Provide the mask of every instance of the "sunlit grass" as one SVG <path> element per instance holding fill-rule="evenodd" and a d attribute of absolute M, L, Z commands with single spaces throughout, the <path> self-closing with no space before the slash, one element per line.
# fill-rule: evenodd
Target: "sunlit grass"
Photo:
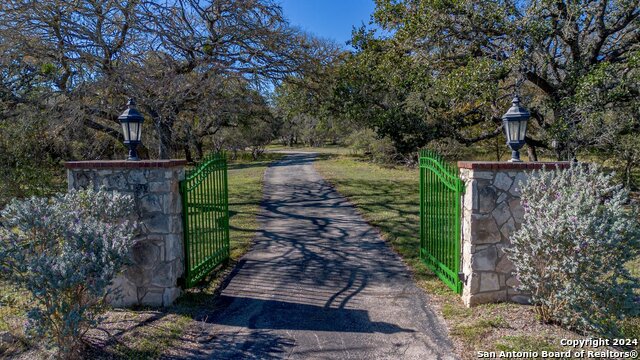
<path fill-rule="evenodd" d="M 353 153 L 352 149 L 343 146 L 337 145 L 328 145 L 321 147 L 309 147 L 301 145 L 290 147 L 279 144 L 272 144 L 266 147 L 268 151 L 290 151 L 311 152 L 315 152 L 323 154 L 348 155 Z"/>
<path fill-rule="evenodd" d="M 286 155 L 269 153 L 262 159 L 258 161 L 242 161 L 232 162 L 228 167 L 228 176 L 230 224 L 230 235 L 231 259 L 236 260 L 248 250 L 254 237 L 259 229 L 259 224 L 257 220 L 257 216 L 259 212 L 263 194 L 264 173 L 270 162 L 284 157 Z"/>

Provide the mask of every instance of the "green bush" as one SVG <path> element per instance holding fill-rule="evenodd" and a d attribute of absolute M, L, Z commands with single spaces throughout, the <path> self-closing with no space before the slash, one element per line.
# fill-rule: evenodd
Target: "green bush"
<path fill-rule="evenodd" d="M 605 335 L 619 335 L 618 320 L 637 314 L 640 308 L 640 298 L 634 295 L 634 290 L 638 288 L 638 279 L 631 276 L 625 264 L 640 255 L 640 229 L 636 210 L 628 207 L 628 192 L 620 186 L 612 185 L 612 176 L 601 173 L 595 166 L 573 165 L 570 169 L 535 172 L 525 184 L 519 185 L 522 190 L 522 204 L 525 212 L 522 227 L 514 233 L 511 239 L 513 247 L 507 251 L 515 266 L 521 290 L 531 293 L 533 302 L 542 321 L 558 323 L 573 329 Z"/>
<path fill-rule="evenodd" d="M 370 157 L 373 162 L 384 164 L 389 164 L 396 163 L 400 157 L 395 148 L 392 141 L 387 138 L 380 139 L 372 129 L 363 129 L 352 133 L 346 140 L 346 144 L 357 154 L 361 153 Z"/>
<path fill-rule="evenodd" d="M 59 358 L 78 358 L 82 349 L 82 340 L 87 330 L 97 323 L 101 314 L 106 308 L 108 298 L 117 296 L 117 290 L 110 288 L 113 279 L 125 264 L 135 228 L 135 224 L 127 220 L 133 208 L 133 199 L 129 196 L 107 191 L 81 190 L 58 195 L 50 199 L 33 197 L 27 200 L 14 200 L 1 212 L 0 231 L 0 273 L 2 278 L 17 287 L 26 290 L 31 296 L 33 305 L 28 314 L 30 321 L 29 326 L 40 338 L 48 337 L 57 345 Z"/>

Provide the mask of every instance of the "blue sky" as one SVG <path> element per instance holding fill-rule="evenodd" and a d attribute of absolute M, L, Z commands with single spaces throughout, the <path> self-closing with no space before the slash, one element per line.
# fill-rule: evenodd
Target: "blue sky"
<path fill-rule="evenodd" d="M 280 0 L 284 14 L 289 20 L 291 24 L 320 37 L 333 40 L 344 46 L 347 41 L 351 39 L 351 33 L 353 26 L 359 27 L 363 23 L 368 24 L 375 7 L 374 0 Z"/>

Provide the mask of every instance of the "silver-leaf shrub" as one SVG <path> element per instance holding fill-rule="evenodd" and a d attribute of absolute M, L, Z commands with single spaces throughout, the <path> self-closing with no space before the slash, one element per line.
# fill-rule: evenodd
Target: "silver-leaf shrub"
<path fill-rule="evenodd" d="M 108 192 L 103 189 L 96 191 L 90 189 L 69 192 L 50 198 L 33 198 L 25 200 L 14 200 L 1 212 L 0 241 L 0 277 L 31 294 L 33 306 L 28 313 L 30 326 L 37 334 L 51 338 L 57 346 L 60 356 L 68 358 L 78 356 L 81 350 L 82 340 L 87 330 L 96 324 L 106 307 L 108 297 L 118 295 L 110 286 L 113 279 L 126 263 L 136 224 L 128 220 L 135 204 L 132 197 L 115 192 Z"/>
<path fill-rule="evenodd" d="M 576 165 L 566 169 L 534 172 L 525 184 L 520 184 L 522 194 L 521 201 L 524 211 L 524 220 L 520 229 L 511 236 L 512 248 L 507 252 L 515 267 L 520 290 L 530 293 L 537 312 L 542 321 L 558 323 L 580 331 L 613 335 L 618 333 L 617 320 L 636 314 L 640 309 L 640 299 L 633 294 L 638 287 L 638 279 L 633 278 L 625 267 L 626 263 L 640 255 L 640 233 L 637 210 L 628 206 L 628 192 L 623 188 L 612 183 L 612 175 L 603 174 L 596 166 Z"/>

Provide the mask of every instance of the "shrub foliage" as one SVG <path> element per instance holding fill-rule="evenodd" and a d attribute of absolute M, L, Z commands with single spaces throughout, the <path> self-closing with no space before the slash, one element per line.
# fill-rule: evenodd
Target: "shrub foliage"
<path fill-rule="evenodd" d="M 530 293 L 537 312 L 542 321 L 559 323 L 567 327 L 581 331 L 612 335 L 617 334 L 616 321 L 638 312 L 640 307 L 639 298 L 634 296 L 634 290 L 638 288 L 638 279 L 633 278 L 624 265 L 640 255 L 640 230 L 637 210 L 628 205 L 628 193 L 623 187 L 612 184 L 612 176 L 601 173 L 596 166 L 575 165 L 568 169 L 536 172 L 531 176 L 526 184 L 522 184 L 522 203 L 525 213 L 522 226 L 511 238 L 513 247 L 509 251 L 509 256 L 515 266 L 521 290 Z"/>
<path fill-rule="evenodd" d="M 26 290 L 31 295 L 33 307 L 28 312 L 30 328 L 40 337 L 47 336 L 57 345 L 59 356 L 67 358 L 77 356 L 81 350 L 82 340 L 87 330 L 98 322 L 100 314 L 106 309 L 108 296 L 117 296 L 117 292 L 110 287 L 113 279 L 125 264 L 136 224 L 127 219 L 133 210 L 133 197 L 103 190 L 80 190 L 58 195 L 51 198 L 33 198 L 26 200 L 13 200 L 2 212 L 0 231 L 0 267 L 2 278 L 18 287 Z"/>

